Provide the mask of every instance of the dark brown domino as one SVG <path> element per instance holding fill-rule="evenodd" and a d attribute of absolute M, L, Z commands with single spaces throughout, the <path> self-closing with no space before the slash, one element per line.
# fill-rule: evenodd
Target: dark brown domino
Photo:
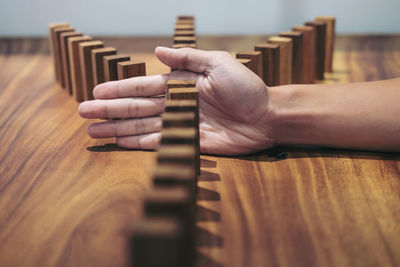
<path fill-rule="evenodd" d="M 196 37 L 192 36 L 177 36 L 175 37 L 174 38 L 174 44 L 195 44 L 196 42 Z"/>
<path fill-rule="evenodd" d="M 315 41 L 315 28 L 308 26 L 296 26 L 291 29 L 294 31 L 298 31 L 303 33 L 303 78 L 302 83 L 314 83 L 315 77 L 315 52 L 316 48 Z"/>
<path fill-rule="evenodd" d="M 57 28 L 64 28 L 69 27 L 69 24 L 66 22 L 60 22 L 58 23 L 53 23 L 49 24 L 49 45 L 51 57 L 53 60 L 54 69 L 54 73 L 56 81 L 60 82 L 60 77 L 58 77 L 57 66 L 57 58 L 55 49 L 56 43 L 56 39 L 54 31 Z"/>
<path fill-rule="evenodd" d="M 102 47 L 104 48 L 99 48 L 91 50 L 91 57 L 93 69 L 93 81 L 95 86 L 97 85 L 105 82 L 104 68 L 103 59 L 106 56 L 115 55 L 117 54 L 117 50 L 113 47 Z"/>
<path fill-rule="evenodd" d="M 263 58 L 263 79 L 267 86 L 276 86 L 280 84 L 280 78 L 279 74 L 280 66 L 280 49 L 279 45 L 271 44 L 265 43 L 267 44 L 260 44 L 255 46 L 255 50 L 262 52 Z"/>
<path fill-rule="evenodd" d="M 122 62 L 118 62 L 117 65 L 117 72 L 118 80 L 124 79 L 141 76 L 146 76 L 146 67 L 145 62 L 128 61 L 124 61 Z"/>
<path fill-rule="evenodd" d="M 74 32 L 65 32 L 60 35 L 61 41 L 61 50 L 62 62 L 63 66 L 62 69 L 62 73 L 65 84 L 65 88 L 67 92 L 71 95 L 72 95 L 71 77 L 70 60 L 69 54 L 68 43 L 69 38 L 83 36 L 83 34 L 82 33 Z"/>
<path fill-rule="evenodd" d="M 280 85 L 291 84 L 292 82 L 292 70 L 293 46 L 293 42 L 291 38 L 277 36 L 273 36 L 268 39 L 268 43 L 280 45 L 280 65 L 279 69 L 280 75 L 279 73 L 280 79 Z"/>
<path fill-rule="evenodd" d="M 250 51 L 246 52 L 239 52 L 236 54 L 236 58 L 241 59 L 250 59 L 251 61 L 248 66 L 250 70 L 251 70 L 256 74 L 262 79 L 263 79 L 262 62 L 262 53 L 259 51 Z"/>
<path fill-rule="evenodd" d="M 66 87 L 65 86 L 65 82 L 63 74 L 63 68 L 61 48 L 61 34 L 67 32 L 74 32 L 74 28 L 68 27 L 60 27 L 54 29 L 55 41 L 55 45 L 54 49 L 56 58 L 56 64 L 57 68 L 56 69 L 57 73 L 57 77 L 59 77 L 59 81 L 62 88 Z"/>
<path fill-rule="evenodd" d="M 316 51 L 315 79 L 318 80 L 323 80 L 324 78 L 325 59 L 326 39 L 326 24 L 325 22 L 317 21 L 313 21 L 309 22 L 306 22 L 305 25 L 310 26 L 315 28 L 316 32 L 316 48 L 315 53 Z"/>
<path fill-rule="evenodd" d="M 118 62 L 129 61 L 130 61 L 130 56 L 126 55 L 112 55 L 110 56 L 105 56 L 103 59 L 105 78 L 105 82 L 117 80 L 118 79 L 117 64 Z"/>
<path fill-rule="evenodd" d="M 193 37 L 195 36 L 195 32 L 191 30 L 187 30 L 189 31 L 179 31 L 174 33 L 174 37 L 182 36 L 186 36 Z"/>
<path fill-rule="evenodd" d="M 83 36 L 81 37 L 73 37 L 68 39 L 68 46 L 70 62 L 71 84 L 72 90 L 72 94 L 76 101 L 80 102 L 84 100 L 82 88 L 82 78 L 80 60 L 79 47 L 79 43 L 90 41 L 93 39 L 89 36 Z"/>
<path fill-rule="evenodd" d="M 93 77 L 93 70 L 91 56 L 91 50 L 104 47 L 103 41 L 90 41 L 88 42 L 83 42 L 79 44 L 79 49 L 81 69 L 82 79 L 82 88 L 84 100 L 94 100 L 93 93 L 94 86 Z"/>
<path fill-rule="evenodd" d="M 292 83 L 297 84 L 301 84 L 303 81 L 303 34 L 300 32 L 295 32 L 289 31 L 291 32 L 284 32 L 280 33 L 280 36 L 284 37 L 291 38 L 293 42 L 292 67 Z"/>
<path fill-rule="evenodd" d="M 177 218 L 166 216 L 153 217 L 155 216 L 143 218 L 137 225 L 136 223 L 131 241 L 131 265 L 134 266 L 146 267 L 163 266 L 172 266 L 183 267 L 187 266 L 182 255 L 185 251 L 184 244 L 184 232 L 182 224 Z"/>
<path fill-rule="evenodd" d="M 167 161 L 163 163 L 164 159 L 162 159 L 163 155 L 157 164 L 157 166 L 153 175 L 153 182 L 155 186 L 165 187 L 174 186 L 184 186 L 188 188 L 194 195 L 196 191 L 196 183 L 197 177 L 196 172 L 193 167 L 182 163 L 183 162 L 171 162 L 173 163 L 168 162 L 169 157 Z M 189 150 L 193 151 L 193 147 Z M 183 147 L 180 144 L 179 147 Z"/>
<path fill-rule="evenodd" d="M 329 73 L 333 72 L 333 55 L 334 51 L 335 35 L 335 31 L 336 18 L 331 16 L 317 16 L 315 20 L 317 21 L 324 22 L 326 23 L 325 46 L 325 58 L 324 71 Z"/>

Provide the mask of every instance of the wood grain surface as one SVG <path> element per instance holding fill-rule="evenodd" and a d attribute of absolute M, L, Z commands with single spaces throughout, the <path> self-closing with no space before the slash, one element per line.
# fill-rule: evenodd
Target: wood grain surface
<path fill-rule="evenodd" d="M 151 185 L 150 181 L 157 154 L 151 151 L 134 151 L 117 148 L 112 139 L 96 140 L 90 138 L 86 132 L 89 122 L 78 117 L 76 101 L 55 83 L 47 39 L 2 39 L 0 44 L 0 266 L 129 266 L 129 234 L 133 225 L 142 216 L 143 198 Z M 277 148 L 253 155 L 238 157 L 219 157 L 202 155 L 197 198 L 197 266 L 218 267 L 261 266 L 400 266 L 400 156 L 396 154 L 323 149 Z M 338 36 L 335 45 L 333 73 L 327 74 L 323 83 L 366 81 L 400 77 L 400 36 Z M 157 45 L 171 46 L 172 38 L 96 38 L 108 46 L 112 46 L 138 60 L 145 61 L 150 75 L 169 71 L 152 53 Z M 256 44 L 266 42 L 268 36 L 198 37 L 198 47 L 204 49 L 225 49 L 234 54 L 238 51 L 253 49 Z"/>

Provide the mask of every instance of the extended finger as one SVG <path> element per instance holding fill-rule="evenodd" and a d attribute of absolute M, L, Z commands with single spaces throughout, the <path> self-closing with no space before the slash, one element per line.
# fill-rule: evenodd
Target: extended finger
<path fill-rule="evenodd" d="M 162 127 L 162 122 L 161 117 L 151 117 L 147 118 L 132 119 L 120 120 L 115 120 L 103 122 L 99 122 L 89 125 L 88 131 L 89 135 L 93 138 L 104 138 L 126 136 L 142 135 L 148 133 L 159 132 Z"/>
<path fill-rule="evenodd" d="M 160 114 L 164 111 L 164 103 L 165 99 L 162 97 L 158 98 L 155 97 L 151 98 L 123 98 L 119 99 L 99 100 L 88 101 L 81 103 L 78 109 L 79 114 L 84 118 L 90 119 L 97 118 L 126 118 L 147 117 L 154 116 Z"/>
<path fill-rule="evenodd" d="M 137 77 L 121 80 L 108 82 L 98 85 L 94 88 L 93 93 L 95 99 L 108 99 L 128 97 L 133 97 L 154 96 L 159 95 L 165 93 L 166 88 L 167 78 L 163 75 L 157 75 L 153 76 L 143 76 Z"/>
<path fill-rule="evenodd" d="M 117 137 L 116 140 L 117 145 L 124 148 L 135 149 L 141 149 L 139 150 L 146 149 L 153 150 L 158 148 L 161 139 L 161 135 L 160 131 L 155 133 L 151 133 L 142 135 L 130 136 L 121 137 Z"/>
<path fill-rule="evenodd" d="M 155 51 L 157 57 L 165 64 L 173 68 L 184 70 L 188 70 L 194 72 L 200 73 L 204 73 L 211 70 L 213 60 L 215 55 L 214 52 L 205 51 L 189 48 L 173 49 L 165 47 L 157 47 Z"/>

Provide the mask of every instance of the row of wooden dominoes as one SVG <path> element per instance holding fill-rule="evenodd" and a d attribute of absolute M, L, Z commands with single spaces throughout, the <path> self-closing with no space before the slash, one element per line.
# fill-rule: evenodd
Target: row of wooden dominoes
<path fill-rule="evenodd" d="M 324 80 L 324 72 L 332 72 L 333 55 L 335 35 L 335 27 L 336 19 L 333 17 L 322 17 L 317 17 L 314 21 L 307 22 L 302 26 L 294 26 L 291 31 L 282 32 L 277 36 L 269 37 L 266 43 L 255 45 L 255 51 L 245 52 L 240 52 L 235 55 L 239 61 L 245 65 L 262 78 L 267 85 L 272 86 L 295 83 L 296 84 L 306 84 L 313 83 L 317 80 Z"/>
<path fill-rule="evenodd" d="M 133 77 L 146 75 L 146 67 L 144 62 L 132 61 L 130 55 L 117 54 L 117 50 L 113 47 L 104 47 L 104 43 L 91 37 L 78 32 L 67 23 L 54 23 L 49 25 L 49 37 L 50 49 L 53 60 L 56 80 L 63 88 L 79 102 L 93 99 L 93 88 L 97 85 L 105 82 Z"/>
<path fill-rule="evenodd" d="M 187 47 L 196 48 L 196 42 L 195 27 L 194 22 L 195 24 L 194 17 L 192 16 L 178 16 L 178 17 L 175 24 L 175 30 L 173 38 L 173 48 L 180 48 Z"/>
<path fill-rule="evenodd" d="M 181 267 L 192 266 L 195 254 L 195 239 L 197 177 L 200 173 L 199 138 L 198 92 L 194 81 L 169 81 L 165 111 L 162 115 L 161 145 L 157 153 L 157 165 L 153 177 L 153 188 L 145 194 L 144 201 L 145 217 L 136 225 L 132 240 L 132 265 L 141 267 L 158 266 L 170 266 Z"/>

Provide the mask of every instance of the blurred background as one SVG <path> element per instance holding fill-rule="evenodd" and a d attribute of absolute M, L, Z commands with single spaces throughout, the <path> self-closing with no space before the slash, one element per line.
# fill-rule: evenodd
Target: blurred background
<path fill-rule="evenodd" d="M 400 33 L 400 0 L 262 0 L 184 0 L 170 0 L 166 1 L 154 0 L 66 0 L 62 1 L 54 0 L 1 0 L 0 9 L 0 36 L 45 36 L 48 32 L 47 26 L 51 22 L 67 21 L 74 27 L 87 34 L 109 36 L 139 36 L 172 35 L 175 17 L 180 14 L 196 15 L 196 30 L 198 35 L 234 35 L 271 34 L 290 29 L 294 25 L 302 24 L 318 15 L 324 15 L 337 16 L 337 34 L 361 34 Z"/>

